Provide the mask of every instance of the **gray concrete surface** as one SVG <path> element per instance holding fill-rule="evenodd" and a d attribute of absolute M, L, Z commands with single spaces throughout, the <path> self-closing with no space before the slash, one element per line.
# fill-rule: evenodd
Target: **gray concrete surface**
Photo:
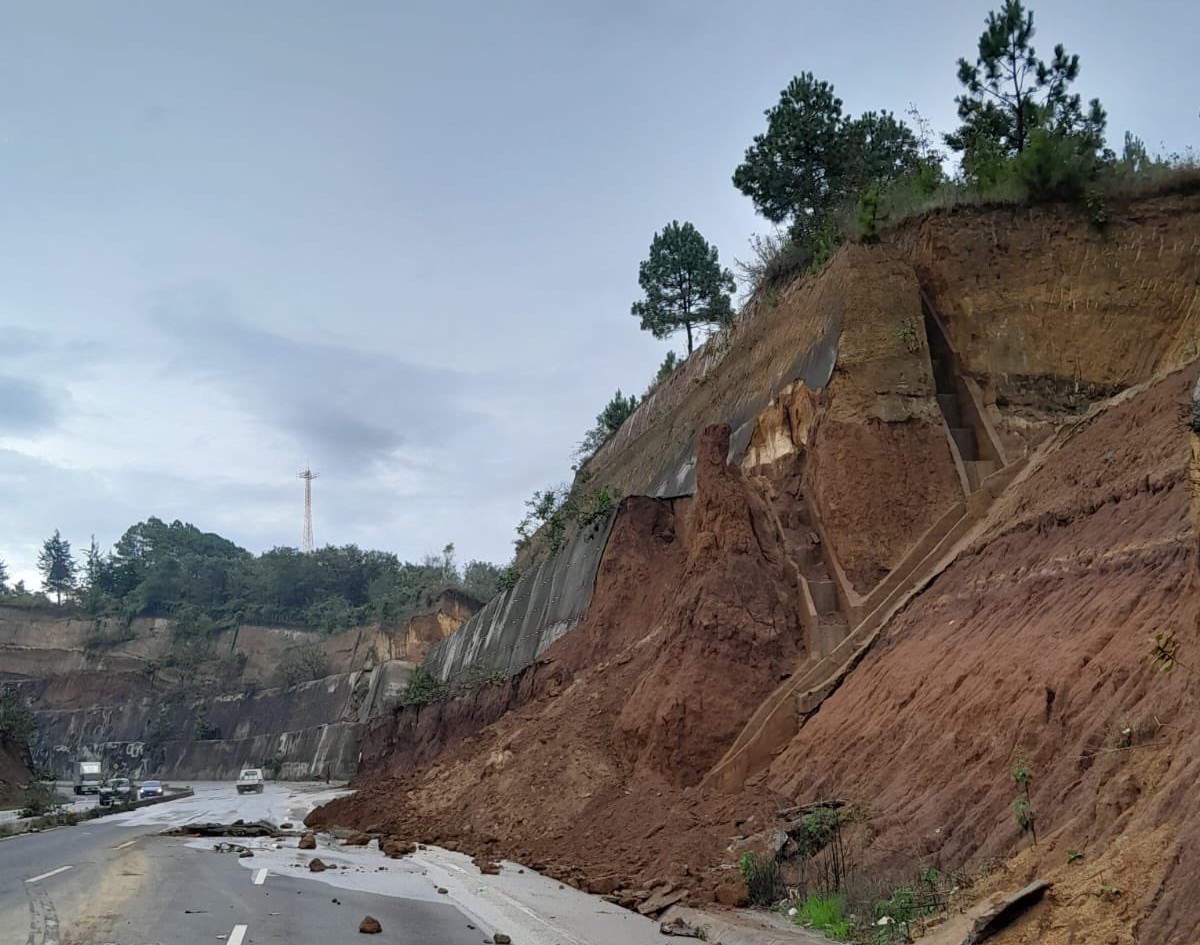
<path fill-rule="evenodd" d="M 651 945 L 662 940 L 656 923 L 509 863 L 499 875 L 482 876 L 466 856 L 432 848 L 398 861 L 386 858 L 376 849 L 345 847 L 323 836 L 316 854 L 338 868 L 314 875 L 305 868 L 313 853 L 297 849 L 297 838 L 243 840 L 256 854 L 248 859 L 213 851 L 214 839 L 160 836 L 163 829 L 195 822 L 267 819 L 299 825 L 309 809 L 339 792 L 320 784 L 270 783 L 262 795 L 237 795 L 232 783 L 194 783 L 195 796 L 68 827 L 0 840 L 0 945 L 214 945 L 242 945 L 364 942 L 357 925 L 369 913 L 382 923 L 384 934 L 377 940 L 408 945 L 481 945 L 493 932 L 504 931 L 522 945 Z"/>
<path fill-rule="evenodd" d="M 613 515 L 607 521 L 574 537 L 555 555 L 534 570 L 523 575 L 514 588 L 496 597 L 452 634 L 431 646 L 421 664 L 423 668 L 445 681 L 461 681 L 474 669 L 514 674 L 529 664 L 556 640 L 576 626 L 590 603 L 595 577 L 612 525 Z"/>

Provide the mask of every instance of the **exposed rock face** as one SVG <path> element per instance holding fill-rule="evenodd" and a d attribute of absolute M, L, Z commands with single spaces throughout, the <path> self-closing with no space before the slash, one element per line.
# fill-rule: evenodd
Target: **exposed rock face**
<path fill-rule="evenodd" d="M 278 777 L 347 778 L 356 770 L 359 736 L 366 721 L 391 710 L 414 667 L 405 657 L 422 654 L 430 641 L 454 631 L 479 603 L 458 591 L 446 591 L 434 601 L 434 611 L 392 631 L 375 626 L 356 628 L 331 636 L 310 631 L 244 626 L 214 640 L 210 657 L 184 675 L 169 666 L 173 630 L 169 620 L 134 620 L 128 633 L 112 622 L 62 618 L 0 606 L 0 672 L 16 682 L 39 718 L 35 759 L 67 778 L 74 760 L 87 757 L 120 764 L 136 776 L 228 779 L 245 765 L 260 767 L 278 760 Z M 289 688 L 273 688 L 281 660 L 291 648 L 319 644 L 329 663 L 332 675 Z M 198 741 L 193 734 L 201 711 L 218 737 Z"/>

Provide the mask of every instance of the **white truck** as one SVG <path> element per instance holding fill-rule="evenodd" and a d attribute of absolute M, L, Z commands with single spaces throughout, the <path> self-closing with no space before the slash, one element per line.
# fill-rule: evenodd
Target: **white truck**
<path fill-rule="evenodd" d="M 262 793 L 264 786 L 264 779 L 262 769 L 254 768 L 242 769 L 236 783 L 236 787 L 239 794 L 253 792 Z"/>
<path fill-rule="evenodd" d="M 87 793 L 99 793 L 103 780 L 102 763 L 95 761 L 75 761 L 74 768 L 73 786 L 75 795 L 81 795 Z"/>

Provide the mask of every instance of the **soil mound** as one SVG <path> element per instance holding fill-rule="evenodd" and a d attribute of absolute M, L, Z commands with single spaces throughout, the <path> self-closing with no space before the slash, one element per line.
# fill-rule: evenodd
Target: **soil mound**
<path fill-rule="evenodd" d="M 747 807 L 724 798 L 701 799 L 690 787 L 714 764 L 760 702 L 803 651 L 795 568 L 785 557 L 780 524 L 753 483 L 726 462 L 730 430 L 724 425 L 706 429 L 698 460 L 696 496 L 691 500 L 629 499 L 613 528 L 588 614 L 578 628 L 553 645 L 540 661 L 504 686 L 419 711 L 401 712 L 391 732 L 376 732 L 363 756 L 405 746 L 377 764 L 357 795 L 338 800 L 310 815 L 309 826 L 382 824 L 385 831 L 492 855 L 510 855 L 582 886 L 587 878 L 620 875 L 632 887 L 668 877 L 678 884 L 701 865 L 716 862 Z"/>

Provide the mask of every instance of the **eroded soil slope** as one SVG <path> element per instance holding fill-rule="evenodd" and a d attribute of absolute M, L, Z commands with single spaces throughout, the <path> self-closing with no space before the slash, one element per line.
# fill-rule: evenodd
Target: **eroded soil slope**
<path fill-rule="evenodd" d="M 637 498 L 615 524 L 589 613 L 578 629 L 561 639 L 521 677 L 458 703 L 401 712 L 394 727 L 364 744 L 364 758 L 383 756 L 375 770 L 400 775 L 372 780 L 357 794 L 314 813 L 310 823 L 379 826 L 396 834 L 518 856 L 564 878 L 636 885 L 660 877 L 682 882 L 717 860 L 746 805 L 717 797 L 700 806 L 692 786 L 722 754 L 754 708 L 803 653 L 795 569 L 784 553 L 780 526 L 757 489 L 736 467 L 726 466 L 728 427 L 707 432 L 698 459 L 696 496 L 689 504 Z M 420 765 L 446 738 L 447 727 L 464 733 L 430 764 Z M 512 709 L 475 735 L 465 734 L 490 714 L 510 705 Z"/>
<path fill-rule="evenodd" d="M 1091 884 L 1049 899 L 1038 941 L 1068 941 L 1072 912 L 1096 906 L 1123 941 L 1192 942 L 1200 923 L 1200 822 L 1196 789 L 1200 772 L 1199 676 L 1182 670 L 1154 672 L 1148 640 L 1158 632 L 1173 633 L 1199 669 L 1197 539 L 1189 524 L 1189 439 L 1182 412 L 1197 374 L 1195 365 L 1081 425 L 1035 474 L 999 500 L 988 532 L 891 623 L 884 638 L 776 760 L 765 780 L 768 787 L 802 801 L 837 796 L 869 805 L 875 838 L 866 855 L 881 867 L 928 861 L 951 867 L 990 857 L 1005 858 L 1030 841 L 1019 837 L 1010 806 L 1016 794 L 1010 776 L 1014 753 L 1021 749 L 1034 773 L 1032 797 L 1041 844 L 1022 858 L 1023 869 L 1038 875 L 1064 867 L 1069 849 L 1085 853 L 1069 877 L 1091 876 Z M 1157 852 L 1119 882 L 1095 873 L 1091 862 L 1155 834 Z M 1100 888 L 1123 888 L 1107 902 Z"/>
<path fill-rule="evenodd" d="M 749 479 L 722 464 L 723 443 L 710 437 L 702 451 L 694 506 L 646 499 L 614 529 L 587 619 L 518 680 L 455 703 L 402 712 L 365 747 L 374 762 L 359 793 L 315 813 L 312 823 L 372 827 L 422 840 L 512 855 L 593 889 L 637 888 L 659 879 L 688 886 L 696 898 L 709 900 L 734 838 L 768 828 L 781 801 L 849 800 L 865 812 L 872 841 L 860 852 L 864 875 L 901 876 L 923 863 L 964 870 L 1020 853 L 1011 882 L 1048 874 L 1060 883 L 1022 928 L 1027 941 L 1076 942 L 1084 929 L 1103 927 L 1112 942 L 1190 943 L 1200 922 L 1200 825 L 1195 794 L 1200 768 L 1196 673 L 1155 673 L 1147 639 L 1159 631 L 1178 635 L 1181 661 L 1200 669 L 1196 533 L 1189 523 L 1191 444 L 1182 413 L 1199 370 L 1193 365 L 1063 431 L 1040 464 L 998 499 L 975 542 L 892 622 L 878 643 L 766 771 L 736 796 L 708 794 L 694 786 L 761 700 L 804 652 L 793 617 L 794 573 L 777 537 L 778 526 Z M 1013 825 L 1010 768 L 1019 748 L 1031 765 L 1039 845 L 1033 850 Z M 1087 872 L 1068 872 L 1067 850 L 1082 851 Z"/>

